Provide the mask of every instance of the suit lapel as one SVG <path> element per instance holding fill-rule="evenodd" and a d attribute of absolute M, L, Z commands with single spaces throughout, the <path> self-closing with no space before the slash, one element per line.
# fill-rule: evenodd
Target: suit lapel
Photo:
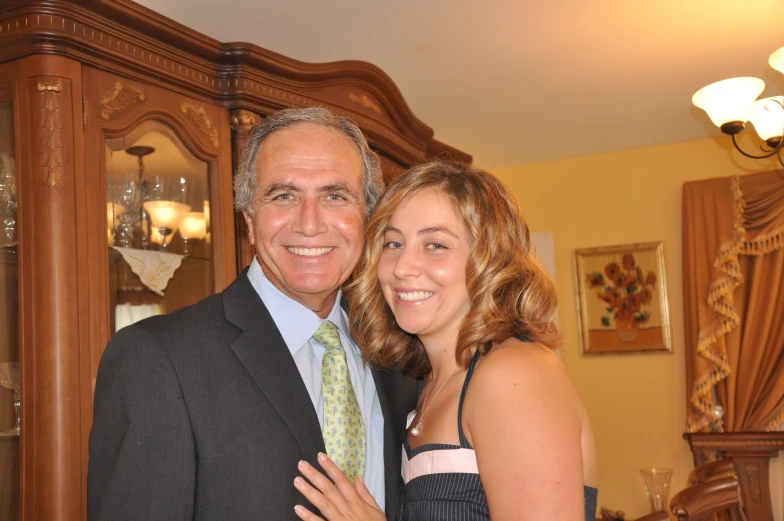
<path fill-rule="evenodd" d="M 318 419 L 311 400 L 294 361 L 268 311 L 248 280 L 246 268 L 235 281 L 222 293 L 226 319 L 243 331 L 232 344 L 231 348 L 286 424 L 300 447 L 304 458 L 314 464 L 317 452 L 326 452 Z M 387 519 L 394 520 L 397 512 L 400 492 L 402 429 L 401 419 L 394 393 L 394 371 L 373 369 L 372 373 L 384 419 L 385 505 Z"/>
<path fill-rule="evenodd" d="M 317 453 L 325 451 L 320 425 L 312 402 L 293 358 L 268 311 L 248 280 L 246 270 L 223 293 L 226 319 L 244 332 L 231 344 L 231 348 L 288 427 L 301 449 L 304 458 L 313 462 Z"/>

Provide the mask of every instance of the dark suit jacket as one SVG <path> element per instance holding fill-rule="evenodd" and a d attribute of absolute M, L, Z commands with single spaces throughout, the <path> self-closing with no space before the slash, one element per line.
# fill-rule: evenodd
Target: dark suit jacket
<path fill-rule="evenodd" d="M 264 521 L 295 520 L 294 504 L 309 505 L 293 485 L 298 460 L 305 459 L 318 468 L 316 454 L 325 450 L 317 415 L 297 368 L 274 322 L 247 278 L 247 270 L 223 292 L 173 314 L 147 319 L 117 332 L 107 346 L 100 365 L 95 392 L 94 422 L 90 438 L 90 455 L 88 481 L 88 521 Z M 372 371 L 384 417 L 385 499 L 387 518 L 394 519 L 400 488 L 401 443 L 406 413 L 415 407 L 416 382 L 395 371 Z"/>

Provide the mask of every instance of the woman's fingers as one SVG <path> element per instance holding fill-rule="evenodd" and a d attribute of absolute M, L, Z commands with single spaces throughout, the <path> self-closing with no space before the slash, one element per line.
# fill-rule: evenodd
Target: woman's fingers
<path fill-rule="evenodd" d="M 313 485 L 317 489 L 326 496 L 334 503 L 339 506 L 340 501 L 346 497 L 346 491 L 351 497 L 355 494 L 353 486 L 345 475 L 326 455 L 319 453 L 318 457 L 323 468 L 325 464 L 321 459 L 322 457 L 328 460 L 329 471 L 327 471 L 328 477 L 305 461 L 300 461 L 298 465 L 298 469 Z"/>
<path fill-rule="evenodd" d="M 355 489 L 360 497 L 367 503 L 375 508 L 380 511 L 381 510 L 376 501 L 365 485 L 363 477 L 359 475 L 355 483 Z"/>
<path fill-rule="evenodd" d="M 356 493 L 353 485 L 342 470 L 324 453 L 318 453 L 317 458 L 320 465 L 324 470 L 345 499 L 349 500 L 356 498 Z"/>
<path fill-rule="evenodd" d="M 300 505 L 295 505 L 294 509 L 297 516 L 304 521 L 324 521 L 322 517 L 317 516 L 304 507 Z"/>
<path fill-rule="evenodd" d="M 294 481 L 294 485 L 312 505 L 316 507 L 325 518 L 330 521 L 336 521 L 341 520 L 340 513 L 342 509 L 340 505 L 344 505 L 345 501 L 337 490 L 331 483 L 328 485 L 321 483 L 315 488 L 304 479 L 298 476 Z M 314 473 L 321 476 L 321 480 L 315 476 L 307 478 L 312 482 L 324 480 L 329 481 L 312 467 L 308 465 L 309 468 L 304 468 L 301 463 L 299 466 L 300 470 L 307 477 L 309 473 Z M 331 492 L 327 487 L 332 488 Z"/>

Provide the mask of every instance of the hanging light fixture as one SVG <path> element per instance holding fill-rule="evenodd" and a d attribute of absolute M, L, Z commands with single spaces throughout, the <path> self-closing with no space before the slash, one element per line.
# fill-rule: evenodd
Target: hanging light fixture
<path fill-rule="evenodd" d="M 192 243 L 204 239 L 207 233 L 207 221 L 205 216 L 205 212 L 186 212 L 179 224 L 179 231 L 183 241 L 183 252 L 186 256 L 190 256 L 191 252 L 190 248 Z"/>
<path fill-rule="evenodd" d="M 744 156 L 755 159 L 763 159 L 776 155 L 779 161 L 783 165 L 782 151 L 784 147 L 784 96 L 779 96 L 757 99 L 764 89 L 765 84 L 761 79 L 750 77 L 739 77 L 724 80 L 711 84 L 697 91 L 692 98 L 693 105 L 706 111 L 711 120 L 724 133 L 730 135 L 735 148 Z M 749 120 L 758 135 L 765 143 L 761 148 L 763 154 L 752 154 L 742 149 L 738 143 L 736 135 L 743 131 Z M 769 59 L 770 66 L 780 72 L 784 73 L 784 46 L 774 52 Z"/>

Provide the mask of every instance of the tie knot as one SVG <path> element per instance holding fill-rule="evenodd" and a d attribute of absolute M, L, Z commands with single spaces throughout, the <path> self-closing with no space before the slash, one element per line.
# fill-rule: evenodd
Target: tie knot
<path fill-rule="evenodd" d="M 339 331 L 336 325 L 330 321 L 324 321 L 321 325 L 312 338 L 314 339 L 330 351 L 343 350 L 342 344 L 340 340 Z"/>

